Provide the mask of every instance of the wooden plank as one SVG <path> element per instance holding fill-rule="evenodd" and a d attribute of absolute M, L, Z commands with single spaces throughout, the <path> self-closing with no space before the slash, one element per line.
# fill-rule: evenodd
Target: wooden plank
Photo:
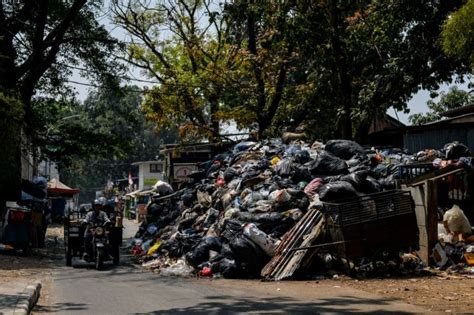
<path fill-rule="evenodd" d="M 277 275 L 275 275 L 275 280 L 281 280 L 292 276 L 297 269 L 300 265 L 302 261 L 308 250 L 306 249 L 304 250 L 300 250 L 295 252 L 288 263 L 286 265 L 284 269 Z M 322 215 L 320 220 L 313 229 L 310 234 L 305 237 L 304 240 L 300 246 L 305 247 L 312 245 L 314 241 L 318 238 L 321 233 L 324 222 L 324 217 L 323 219 Z"/>
<path fill-rule="evenodd" d="M 437 209 L 438 205 L 437 182 L 436 180 L 428 180 L 426 187 L 427 191 L 426 196 L 427 222 L 426 220 L 427 238 L 427 247 L 429 253 L 431 252 L 438 240 L 438 235 L 437 230 L 438 226 Z"/>

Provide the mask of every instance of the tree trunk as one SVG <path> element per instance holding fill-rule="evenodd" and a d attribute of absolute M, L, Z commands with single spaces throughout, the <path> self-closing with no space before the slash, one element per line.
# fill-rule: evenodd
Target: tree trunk
<path fill-rule="evenodd" d="M 0 29 L 0 93 L 4 94 L 0 96 L 0 129 L 0 209 L 3 209 L 6 200 L 17 200 L 20 198 L 21 186 L 21 136 L 22 117 L 12 117 L 13 113 L 10 102 L 5 97 L 16 97 L 15 88 L 16 84 L 14 59 L 15 61 L 15 51 L 12 44 L 12 39 L 9 33 Z"/>
<path fill-rule="evenodd" d="M 339 30 L 341 22 L 339 16 L 339 9 L 337 8 L 337 4 L 335 0 L 330 0 L 328 3 L 328 11 L 330 23 L 332 28 L 331 43 L 334 54 L 336 72 L 337 74 L 337 85 L 336 89 L 338 106 L 340 106 L 343 110 L 339 128 L 341 132 L 341 137 L 345 139 L 352 139 L 352 122 L 351 118 L 352 110 L 352 106 L 351 97 L 352 89 L 346 57 L 343 51 L 340 39 L 340 30 Z"/>
<path fill-rule="evenodd" d="M 220 129 L 219 118 L 217 117 L 217 113 L 219 109 L 218 101 L 217 96 L 214 95 L 209 99 L 210 103 L 210 121 L 211 133 L 212 133 L 210 141 L 213 142 L 219 141 L 220 135 Z"/>

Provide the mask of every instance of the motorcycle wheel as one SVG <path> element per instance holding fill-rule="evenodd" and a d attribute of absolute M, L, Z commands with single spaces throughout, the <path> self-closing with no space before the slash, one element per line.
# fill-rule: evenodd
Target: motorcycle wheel
<path fill-rule="evenodd" d="M 98 252 L 96 258 L 96 270 L 101 270 L 103 267 L 104 258 L 103 253 Z"/>
<path fill-rule="evenodd" d="M 120 251 L 118 247 L 115 250 L 114 248 L 113 259 L 113 264 L 115 265 L 119 265 L 120 261 Z"/>
<path fill-rule="evenodd" d="M 66 266 L 70 267 L 71 265 L 72 267 L 72 253 L 70 248 L 68 246 L 66 249 Z"/>

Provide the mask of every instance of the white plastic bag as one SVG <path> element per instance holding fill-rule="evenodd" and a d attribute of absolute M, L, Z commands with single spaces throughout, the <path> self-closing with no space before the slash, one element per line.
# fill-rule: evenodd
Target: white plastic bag
<path fill-rule="evenodd" d="M 446 211 L 443 217 L 443 222 L 448 226 L 449 232 L 471 234 L 471 226 L 467 218 L 462 210 L 455 204 L 450 210 Z"/>
<path fill-rule="evenodd" d="M 256 227 L 256 225 L 252 223 L 249 223 L 244 226 L 243 234 L 253 241 L 257 245 L 267 254 L 272 257 L 274 256 L 276 247 L 275 242 L 272 238 L 262 231 Z"/>
<path fill-rule="evenodd" d="M 187 265 L 185 261 L 180 259 L 175 264 L 160 270 L 160 275 L 165 276 L 186 277 L 190 276 L 194 269 L 191 266 Z"/>

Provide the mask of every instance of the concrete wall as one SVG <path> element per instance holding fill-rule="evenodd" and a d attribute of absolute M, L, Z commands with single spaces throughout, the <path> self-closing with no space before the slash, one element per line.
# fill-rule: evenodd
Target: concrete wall
<path fill-rule="evenodd" d="M 139 189 L 150 188 L 159 180 L 163 180 L 163 172 L 150 172 L 150 164 L 153 164 L 151 163 L 144 163 L 139 165 Z M 152 163 L 155 164 L 162 164 L 160 163 Z"/>

